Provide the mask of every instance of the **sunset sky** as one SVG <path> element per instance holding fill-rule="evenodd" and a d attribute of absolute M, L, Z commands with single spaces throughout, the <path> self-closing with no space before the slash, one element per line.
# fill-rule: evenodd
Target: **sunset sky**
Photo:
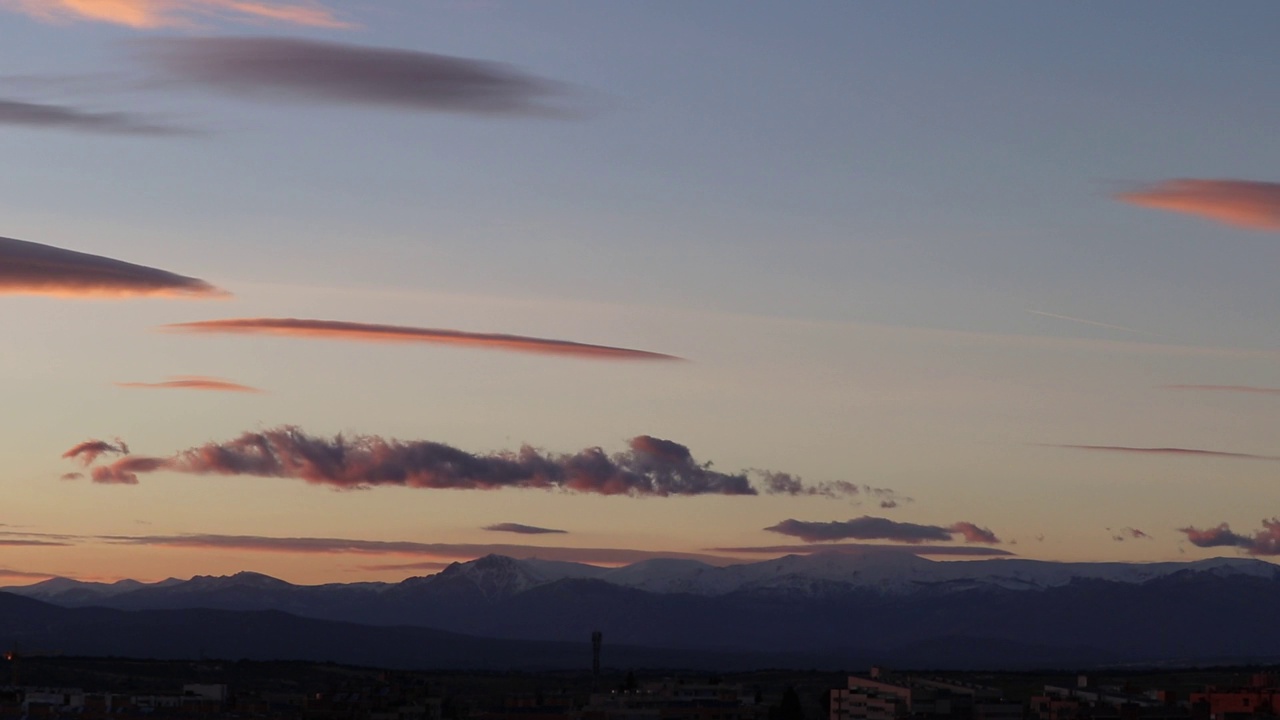
<path fill-rule="evenodd" d="M 3 447 L 0 584 L 23 584 L 54 575 L 107 580 L 260 571 L 298 583 L 397 580 L 491 552 L 612 564 L 664 555 L 726 563 L 866 543 L 906 548 L 936 559 L 1009 555 L 1050 560 L 1189 560 L 1220 555 L 1280 558 L 1280 281 L 1279 3 L 1208 3 L 642 2 L 430 0 L 0 0 L 0 392 Z"/>

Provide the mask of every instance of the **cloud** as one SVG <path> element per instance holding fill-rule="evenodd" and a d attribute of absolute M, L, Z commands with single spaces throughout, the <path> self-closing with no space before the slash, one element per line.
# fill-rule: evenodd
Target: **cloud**
<path fill-rule="evenodd" d="M 680 360 L 673 356 L 646 351 L 516 335 L 465 332 L 456 330 L 424 328 L 365 323 L 287 318 L 243 318 L 181 323 L 162 326 L 162 330 L 173 332 L 213 334 L 241 334 L 330 339 L 365 342 L 418 342 L 492 348 L 513 351 L 599 359 L 639 360 Z"/>
<path fill-rule="evenodd" d="M 639 496 L 702 495 L 757 495 L 761 492 L 746 472 L 728 474 L 711 469 L 711 463 L 697 463 L 685 445 L 645 435 L 631 439 L 629 449 L 609 456 L 597 446 L 571 454 L 547 453 L 525 445 L 516 452 L 473 454 L 435 441 L 404 441 L 361 435 L 326 438 L 309 435 L 296 427 L 284 426 L 260 432 L 248 432 L 230 441 L 203 445 L 165 457 L 130 456 L 93 469 L 91 479 L 99 483 L 137 484 L 137 475 L 162 470 L 180 473 L 292 478 L 341 489 L 362 489 L 385 485 L 415 488 L 489 490 L 507 488 L 555 489 L 576 493 Z M 63 454 L 74 458 L 86 452 L 84 442 Z M 763 492 L 777 492 L 766 485 Z"/>
<path fill-rule="evenodd" d="M 525 74 L 503 64 L 408 50 L 279 37 L 171 37 L 145 40 L 140 45 L 144 56 L 161 74 L 184 86 L 199 86 L 243 96 L 273 101 L 288 100 L 384 107 L 401 110 L 460 113 L 497 116 L 565 114 L 543 103 L 563 92 L 552 83 Z"/>
<path fill-rule="evenodd" d="M 951 532 L 961 535 L 967 543 L 975 543 L 998 544 L 1002 541 L 990 529 L 980 527 L 970 522 L 961 521 L 952 525 L 947 529 Z"/>
<path fill-rule="evenodd" d="M 1071 316 L 1027 309 L 1026 312 L 1040 316 L 1057 319 L 1104 328 L 1117 330 L 1144 335 L 1153 335 L 1151 333 L 1123 326 Z"/>
<path fill-rule="evenodd" d="M 1158 386 L 1162 389 L 1200 391 L 1245 393 L 1254 394 L 1280 395 L 1280 388 L 1272 387 L 1229 385 L 1195 385 L 1184 384 L 1180 385 L 1166 385 Z"/>
<path fill-rule="evenodd" d="M 230 295 L 204 281 L 149 267 L 32 242 L 0 237 L 0 294 L 21 294 L 81 298 L 118 298 L 134 296 L 197 298 L 225 297 Z"/>
<path fill-rule="evenodd" d="M 300 554 L 395 555 L 467 560 L 491 554 L 499 554 L 513 557 L 604 564 L 626 564 L 654 558 L 673 558 L 694 559 L 717 564 L 732 562 L 727 558 L 704 554 L 611 548 L 552 547 L 506 544 L 472 544 L 430 543 L 309 537 L 279 537 L 191 534 L 168 536 L 101 536 L 101 540 L 116 544 L 159 547 L 222 550 L 240 550 Z M 409 569 L 421 563 L 398 566 L 384 566 L 380 569 Z"/>
<path fill-rule="evenodd" d="M 26 102 L 0 98 L 0 125 L 58 129 L 128 135 L 151 136 L 164 136 L 192 134 L 191 130 L 152 122 L 128 113 L 112 112 L 94 112 L 68 106 Z"/>
<path fill-rule="evenodd" d="M 1142 530 L 1130 527 L 1125 527 L 1113 533 L 1112 537 L 1113 541 L 1122 542 L 1128 539 L 1151 539 L 1151 536 Z"/>
<path fill-rule="evenodd" d="M 1280 456 L 1271 456 L 1232 452 L 1172 447 L 1138 447 L 1097 445 L 1051 444 L 1045 446 L 1088 451 L 1141 454 L 1245 459 L 1266 460 L 1280 460 Z"/>
<path fill-rule="evenodd" d="M 1263 556 L 1280 556 L 1280 517 L 1262 520 L 1263 528 L 1250 536 L 1241 535 L 1232 531 L 1227 523 L 1222 523 L 1213 528 L 1199 529 L 1192 527 L 1179 528 L 1179 531 L 1184 533 L 1192 544 L 1202 548 L 1232 546 L 1242 548 L 1252 555 Z"/>
<path fill-rule="evenodd" d="M 1251 229 L 1280 231 L 1280 183 L 1225 179 L 1210 180 L 1202 179 L 1175 179 L 1134 191 L 1115 195 L 1116 199 L 1144 207 L 1196 215 L 1224 224 Z"/>
<path fill-rule="evenodd" d="M 260 389 L 217 378 L 198 376 L 175 376 L 166 381 L 153 383 L 137 382 L 116 382 L 114 385 L 125 388 L 162 389 L 186 389 L 246 393 L 263 393 Z"/>
<path fill-rule="evenodd" d="M 94 483 L 103 484 L 113 484 L 134 485 L 139 483 L 137 473 L 149 473 L 166 468 L 169 461 L 163 458 L 140 456 L 129 456 L 115 461 L 109 465 L 96 467 L 91 471 L 91 478 Z"/>
<path fill-rule="evenodd" d="M 850 520 L 822 522 L 788 519 L 764 530 L 799 538 L 806 543 L 815 543 L 850 539 L 867 540 L 887 540 L 906 543 L 920 543 L 930 541 L 950 541 L 954 533 L 963 536 L 967 542 L 998 543 L 999 539 L 991 531 L 967 522 L 959 522 L 949 527 L 900 522 L 878 517 L 864 516 Z"/>
<path fill-rule="evenodd" d="M 123 25 L 140 29 L 152 29 L 168 27 L 190 27 L 200 18 L 254 22 L 270 21 L 296 25 L 333 28 L 350 27 L 317 2 L 280 2 L 269 0 L 0 0 L 0 8 L 18 11 L 45 22 L 74 21 L 94 21 Z"/>
<path fill-rule="evenodd" d="M 19 547 L 37 547 L 60 546 L 71 546 L 73 543 L 61 541 L 57 541 L 33 539 L 16 539 L 11 538 L 7 539 L 0 539 L 0 546 Z"/>
<path fill-rule="evenodd" d="M 564 530 L 545 528 L 510 522 L 505 522 L 487 526 L 482 529 L 489 531 L 514 533 L 521 534 L 564 534 L 568 532 Z"/>
<path fill-rule="evenodd" d="M 938 545 L 922 544 L 894 545 L 867 543 L 830 543 L 823 544 L 723 547 L 707 548 L 706 552 L 753 554 L 808 554 L 830 552 L 863 553 L 868 552 L 893 551 L 924 556 L 936 555 L 943 556 L 1014 556 L 1012 552 L 998 548 L 961 545 Z"/>
<path fill-rule="evenodd" d="M 31 572 L 18 570 L 7 568 L 0 568 L 0 578 L 28 579 L 37 580 L 43 580 L 57 576 L 51 573 Z"/>
<path fill-rule="evenodd" d="M 81 442 L 63 453 L 61 457 L 65 459 L 78 459 L 83 465 L 87 466 L 95 462 L 101 454 L 129 454 L 129 447 L 118 437 L 114 443 L 95 439 Z"/>

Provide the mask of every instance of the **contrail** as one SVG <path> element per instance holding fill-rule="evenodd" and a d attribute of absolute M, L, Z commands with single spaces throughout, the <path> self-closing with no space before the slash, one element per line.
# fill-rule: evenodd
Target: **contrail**
<path fill-rule="evenodd" d="M 1064 315 L 1034 310 L 1026 309 L 1025 311 L 1031 314 L 1100 327 L 1128 332 L 1153 337 L 1162 337 L 1153 333 L 1128 327 Z"/>

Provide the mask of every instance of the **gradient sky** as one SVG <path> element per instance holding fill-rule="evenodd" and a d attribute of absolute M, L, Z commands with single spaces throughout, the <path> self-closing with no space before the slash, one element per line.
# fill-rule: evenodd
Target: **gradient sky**
<path fill-rule="evenodd" d="M 396 580 L 506 544 L 508 553 L 619 562 L 655 552 L 753 559 L 778 555 L 722 549 L 914 539 L 1043 559 L 1149 561 L 1280 552 L 1276 479 L 1280 464 L 1280 283 L 1279 5 L 1273 2 L 1200 3 L 502 2 L 495 0 L 0 0 L 0 237 L 25 242 L 0 245 L 0 433 L 4 446 L 1 582 L 59 574 L 96 580 L 259 571 L 297 582 Z M 596 446 L 635 477 L 744 478 L 759 495 L 600 493 L 575 470 L 560 480 L 480 481 L 463 470 L 448 489 L 438 475 L 361 475 L 361 468 L 240 473 L 182 452 L 292 425 L 311 439 L 382 442 L 390 464 L 439 442 L 475 456 L 487 468 L 526 445 L 555 467 Z M 120 438 L 132 454 L 102 456 L 89 468 L 63 454 L 82 441 Z M 121 458 L 158 459 L 133 485 L 92 481 Z M 767 493 L 768 471 L 803 479 L 803 491 Z M 228 333 L 186 323 L 271 319 Z M 692 459 L 640 440 L 645 435 L 687 445 Z M 281 331 L 286 318 L 328 322 Z M 55 247 L 52 266 L 31 242 Z"/>

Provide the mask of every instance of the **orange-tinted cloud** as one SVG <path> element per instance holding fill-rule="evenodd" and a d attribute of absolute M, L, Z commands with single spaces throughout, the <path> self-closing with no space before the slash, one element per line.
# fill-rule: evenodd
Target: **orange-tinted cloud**
<path fill-rule="evenodd" d="M 214 19 L 253 22 L 267 21 L 306 26 L 335 28 L 350 27 L 321 4 L 311 1 L 281 2 L 277 0 L 0 0 L 0 7 L 21 12 L 41 20 L 52 22 L 77 20 L 103 22 L 143 29 L 191 26 L 201 19 Z"/>
<path fill-rule="evenodd" d="M 1230 385 L 1202 385 L 1179 384 L 1159 386 L 1163 389 L 1195 391 L 1224 392 L 1275 395 L 1280 395 L 1280 388 L 1273 387 Z"/>
<path fill-rule="evenodd" d="M 212 391 L 247 393 L 262 393 L 263 391 L 257 388 L 217 378 L 198 376 L 175 376 L 166 381 L 153 383 L 139 382 L 115 382 L 117 386 L 127 388 L 158 389 L 190 389 Z"/>
<path fill-rule="evenodd" d="M 1262 521 L 1263 528 L 1251 536 L 1238 534 L 1232 531 L 1229 525 L 1224 522 L 1213 528 L 1199 529 L 1192 527 L 1185 527 L 1179 529 L 1193 545 L 1204 548 L 1217 547 L 1237 547 L 1246 550 L 1249 554 L 1263 556 L 1280 556 L 1280 517 Z"/>
<path fill-rule="evenodd" d="M 407 441 L 360 435 L 327 438 L 309 435 L 296 427 L 284 426 L 260 432 L 249 432 L 227 442 L 206 444 L 165 457 L 129 456 L 93 469 L 90 477 L 96 483 L 137 484 L 139 474 L 161 471 L 195 474 L 240 475 L 300 479 L 313 484 L 348 490 L 390 486 L 430 489 L 488 490 L 508 488 L 543 489 L 589 494 L 662 497 L 708 495 L 749 496 L 777 492 L 771 487 L 754 485 L 751 478 L 771 475 L 766 471 L 723 473 L 695 460 L 687 448 L 673 441 L 645 436 L 633 437 L 627 450 L 609 455 L 596 446 L 573 453 L 549 453 L 525 445 L 518 450 L 477 455 L 434 441 Z M 72 458 L 86 454 L 102 441 L 88 441 L 63 454 Z M 796 478 L 800 494 L 808 494 Z"/>
<path fill-rule="evenodd" d="M 174 332 L 212 334 L 242 334 L 343 340 L 364 342 L 425 343 L 445 344 L 598 359 L 641 360 L 680 360 L 674 356 L 639 350 L 581 343 L 569 341 L 503 334 L 477 333 L 455 330 L 412 327 L 352 322 L 283 318 L 244 318 L 182 323 L 163 326 L 163 330 Z"/>
<path fill-rule="evenodd" d="M 227 297 L 228 293 L 200 280 L 149 267 L 32 242 L 0 237 L 0 294 L 43 295 L 74 298 L 119 298 L 137 296 L 200 298 Z"/>
<path fill-rule="evenodd" d="M 1140 454 L 1197 457 L 1208 457 L 1265 460 L 1280 460 L 1280 456 L 1270 456 L 1244 453 L 1173 447 L 1140 447 L 1072 444 L 1057 444 L 1048 446 L 1087 451 Z"/>
<path fill-rule="evenodd" d="M 1280 183 L 1224 179 L 1211 180 L 1199 179 L 1175 179 L 1142 189 L 1116 195 L 1116 199 L 1144 207 L 1196 215 L 1225 224 L 1252 229 L 1280 231 Z"/>
<path fill-rule="evenodd" d="M 996 544 L 1000 542 L 993 532 L 969 522 L 958 522 L 949 527 L 902 522 L 871 516 L 863 516 L 845 521 L 832 521 L 824 522 L 787 519 L 764 530 L 795 537 L 807 543 L 817 543 L 850 539 L 865 540 L 884 540 L 913 544 L 934 541 L 950 541 L 953 535 L 961 535 L 967 542 Z"/>

